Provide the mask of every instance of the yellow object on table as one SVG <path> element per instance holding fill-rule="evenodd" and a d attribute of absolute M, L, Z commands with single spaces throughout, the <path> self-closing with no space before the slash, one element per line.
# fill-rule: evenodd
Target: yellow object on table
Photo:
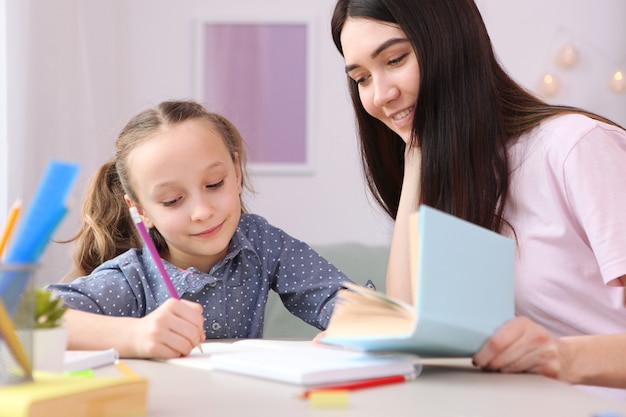
<path fill-rule="evenodd" d="M 90 417 L 94 416 L 103 417 L 133 417 L 144 416 L 147 412 L 147 403 L 148 383 L 146 379 L 138 378 L 86 376 L 76 376 L 34 371 L 33 376 L 35 381 L 15 384 L 0 387 L 0 417 Z"/>
<path fill-rule="evenodd" d="M 311 408 L 347 408 L 349 405 L 349 390 L 317 390 L 312 392 L 308 396 L 309 404 Z"/>

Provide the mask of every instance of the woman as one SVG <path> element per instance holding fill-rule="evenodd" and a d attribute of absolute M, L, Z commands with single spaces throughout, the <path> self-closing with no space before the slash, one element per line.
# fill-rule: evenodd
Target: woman
<path fill-rule="evenodd" d="M 519 86 L 502 68 L 496 58 L 479 11 L 472 0 L 338 0 L 331 22 L 333 41 L 344 59 L 358 127 L 363 168 L 371 192 L 395 223 L 387 275 L 387 293 L 409 302 L 408 215 L 423 203 L 516 239 L 518 251 L 516 271 L 516 318 L 502 326 L 473 357 L 475 365 L 503 372 L 534 372 L 573 383 L 626 388 L 626 312 L 624 308 L 626 271 L 626 130 L 601 116 L 573 107 L 549 105 Z M 614 390 L 625 399 L 626 390 Z"/>

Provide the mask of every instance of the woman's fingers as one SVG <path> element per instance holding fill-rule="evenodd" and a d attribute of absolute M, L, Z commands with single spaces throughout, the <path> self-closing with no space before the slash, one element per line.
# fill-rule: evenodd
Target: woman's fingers
<path fill-rule="evenodd" d="M 519 317 L 507 322 L 499 329 L 492 336 L 474 356 L 474 364 L 485 369 L 509 373 L 516 372 L 533 372 L 558 379 L 561 369 L 561 363 L 558 340 L 545 329 L 525 317 Z"/>

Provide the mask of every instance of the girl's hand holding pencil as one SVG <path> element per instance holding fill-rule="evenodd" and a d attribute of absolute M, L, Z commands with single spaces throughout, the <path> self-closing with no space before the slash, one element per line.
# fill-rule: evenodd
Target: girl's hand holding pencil
<path fill-rule="evenodd" d="M 203 325 L 202 307 L 198 304 L 187 301 L 181 301 L 179 296 L 165 268 L 160 256 L 150 235 L 142 220 L 137 208 L 133 206 L 129 208 L 131 216 L 141 237 L 149 251 L 154 262 L 172 298 L 180 301 L 177 303 L 169 303 L 173 307 L 169 307 L 163 311 L 164 317 L 159 314 L 156 318 L 155 324 L 159 325 L 172 326 L 171 322 L 173 318 L 183 319 L 183 323 L 179 323 L 181 326 L 190 323 L 197 323 L 197 317 L 193 317 L 192 311 L 184 311 L 184 307 L 178 307 L 187 304 L 195 308 L 199 308 L 200 319 L 199 326 L 202 339 L 188 349 L 181 345 L 182 340 L 178 340 L 174 337 L 170 342 L 174 344 L 173 346 L 163 345 L 180 352 L 184 354 L 179 356 L 187 355 L 196 344 L 202 352 L 201 342 L 205 340 Z M 159 344 L 166 341 L 160 337 L 166 337 L 167 333 L 163 334 L 158 331 L 163 330 L 168 330 L 172 331 L 180 336 L 192 336 L 193 330 L 186 326 L 184 328 L 172 327 L 167 327 L 163 329 L 155 328 L 154 340 L 157 344 L 148 348 L 159 350 Z M 170 308 L 175 317 L 170 317 L 166 314 Z M 163 309 L 168 304 L 166 303 L 149 316 Z M 161 325 L 159 321 L 164 321 Z"/>
<path fill-rule="evenodd" d="M 137 326 L 132 333 L 135 340 L 131 343 L 138 348 L 138 356 L 162 359 L 174 358 L 188 355 L 194 347 L 200 345 L 205 339 L 203 310 L 200 304 L 190 301 L 171 298 L 151 313 L 137 320 Z"/>

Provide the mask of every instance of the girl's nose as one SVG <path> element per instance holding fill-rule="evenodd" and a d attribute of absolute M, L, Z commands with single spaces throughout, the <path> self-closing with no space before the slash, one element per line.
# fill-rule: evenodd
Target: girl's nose
<path fill-rule="evenodd" d="M 204 199 L 199 198 L 195 200 L 191 213 L 191 220 L 195 222 L 203 221 L 211 217 L 214 212 L 215 211 L 210 203 Z"/>

